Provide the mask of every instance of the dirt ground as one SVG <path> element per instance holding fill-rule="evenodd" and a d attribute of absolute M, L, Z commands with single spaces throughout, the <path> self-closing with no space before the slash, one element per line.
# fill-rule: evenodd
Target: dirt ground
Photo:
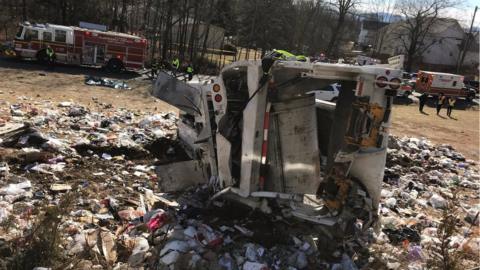
<path fill-rule="evenodd" d="M 125 108 L 133 110 L 150 111 L 176 111 L 175 108 L 157 99 L 153 98 L 150 94 L 151 85 L 152 81 L 145 78 L 136 73 L 130 72 L 119 75 L 109 74 L 99 69 L 84 67 L 60 66 L 56 67 L 54 71 L 47 71 L 43 66 L 30 62 L 22 62 L 0 59 L 0 101 L 4 100 L 13 103 L 19 102 L 22 97 L 31 98 L 36 101 L 40 101 L 49 100 L 53 102 L 70 101 L 91 108 L 106 104 L 110 104 L 115 108 Z M 126 81 L 133 90 L 122 90 L 98 86 L 90 86 L 83 83 L 87 75 L 102 77 L 107 77 L 113 79 Z"/>
<path fill-rule="evenodd" d="M 393 110 L 392 129 L 392 133 L 400 136 L 404 135 L 418 137 L 424 137 L 436 144 L 450 144 L 467 158 L 479 161 L 479 113 L 478 109 L 472 108 L 460 110 L 454 110 L 452 113 L 452 118 L 446 117 L 446 109 L 442 109 L 438 117 L 433 106 L 425 106 L 424 111 L 428 114 L 421 114 L 418 110 L 418 104 L 411 104 L 409 105 L 395 105 Z"/>
<path fill-rule="evenodd" d="M 42 66 L 29 62 L 22 62 L 0 59 L 0 106 L 5 106 L 19 102 L 24 97 L 37 101 L 49 100 L 53 102 L 70 101 L 92 108 L 109 104 L 116 108 L 125 108 L 144 111 L 176 111 L 174 108 L 150 96 L 151 81 L 133 72 L 115 76 L 94 68 L 63 66 L 57 67 L 54 72 L 47 71 Z M 479 160 L 479 111 L 472 108 L 468 109 L 456 110 L 452 113 L 453 118 L 446 117 L 446 110 L 441 111 L 441 116 L 436 115 L 433 107 L 426 106 L 425 110 L 429 115 L 419 113 L 416 103 L 408 105 L 395 105 L 393 111 L 392 134 L 401 136 L 405 135 L 426 138 L 437 144 L 445 143 L 450 144 L 470 159 Z M 96 86 L 89 86 L 84 84 L 85 75 L 104 76 L 115 79 L 126 80 L 132 90 L 120 90 Z"/>

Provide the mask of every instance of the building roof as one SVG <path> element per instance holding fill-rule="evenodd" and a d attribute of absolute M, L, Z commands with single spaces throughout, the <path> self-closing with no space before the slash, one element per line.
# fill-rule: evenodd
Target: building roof
<path fill-rule="evenodd" d="M 438 17 L 437 22 L 434 23 L 432 28 L 431 29 L 431 33 L 441 33 L 453 26 L 454 27 L 459 27 L 457 28 L 463 31 L 462 28 L 456 19 L 448 18 L 439 18 Z"/>
<path fill-rule="evenodd" d="M 464 31 L 460 25 L 457 20 L 449 18 L 436 18 L 436 21 L 432 26 L 430 30 L 430 34 L 439 34 L 443 32 L 451 27 L 458 27 L 456 28 L 460 31 Z M 392 31 L 399 30 L 399 28 L 406 25 L 406 21 L 400 21 L 388 25 L 383 28 L 384 30 L 388 31 Z"/>

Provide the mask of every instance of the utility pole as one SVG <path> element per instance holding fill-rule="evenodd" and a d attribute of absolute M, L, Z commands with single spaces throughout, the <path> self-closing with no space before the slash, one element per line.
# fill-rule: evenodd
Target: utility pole
<path fill-rule="evenodd" d="M 469 44 L 470 38 L 472 34 L 472 30 L 478 6 L 475 6 L 475 8 L 468 35 L 465 37 L 463 47 L 460 53 L 460 56 L 457 62 L 456 73 L 460 73 L 459 72 L 463 64 L 467 49 Z"/>

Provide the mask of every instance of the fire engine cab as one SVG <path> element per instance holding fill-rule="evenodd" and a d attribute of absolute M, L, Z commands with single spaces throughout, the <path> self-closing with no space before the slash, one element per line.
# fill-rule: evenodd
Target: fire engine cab
<path fill-rule="evenodd" d="M 146 40 L 140 37 L 122 33 L 83 28 L 72 26 L 66 26 L 50 24 L 33 24 L 26 22 L 21 24 L 15 37 L 14 42 L 14 47 L 17 55 L 22 58 L 31 59 L 35 59 L 41 62 L 46 61 L 46 48 L 49 44 L 55 52 L 57 62 L 70 64 L 100 66 L 104 66 L 113 71 L 119 71 L 125 69 L 136 69 L 143 68 L 146 55 L 146 50 L 147 44 Z"/>

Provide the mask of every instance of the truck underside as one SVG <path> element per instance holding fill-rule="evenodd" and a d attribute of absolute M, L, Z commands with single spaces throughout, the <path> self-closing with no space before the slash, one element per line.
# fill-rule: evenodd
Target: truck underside
<path fill-rule="evenodd" d="M 331 240 L 340 245 L 345 239 L 361 235 L 376 223 L 381 184 L 385 163 L 391 101 L 396 94 L 391 78 L 400 75 L 400 71 L 381 68 L 302 63 L 294 61 L 277 61 L 265 74 L 260 61 L 235 62 L 224 68 L 218 77 L 211 81 L 195 85 L 183 83 L 164 73 L 159 74 L 154 87 L 154 95 L 183 110 L 179 127 L 179 137 L 191 160 L 165 165 L 157 170 L 160 180 L 158 184 L 167 191 L 184 188 L 194 184 L 210 184 L 216 193 L 210 199 L 228 198 L 248 205 L 269 214 L 278 214 L 311 222 L 319 228 L 326 241 Z M 333 83 L 341 83 L 342 89 L 336 104 L 315 99 L 314 95 L 307 93 Z M 387 84 L 379 84 L 379 72 L 387 79 Z"/>

